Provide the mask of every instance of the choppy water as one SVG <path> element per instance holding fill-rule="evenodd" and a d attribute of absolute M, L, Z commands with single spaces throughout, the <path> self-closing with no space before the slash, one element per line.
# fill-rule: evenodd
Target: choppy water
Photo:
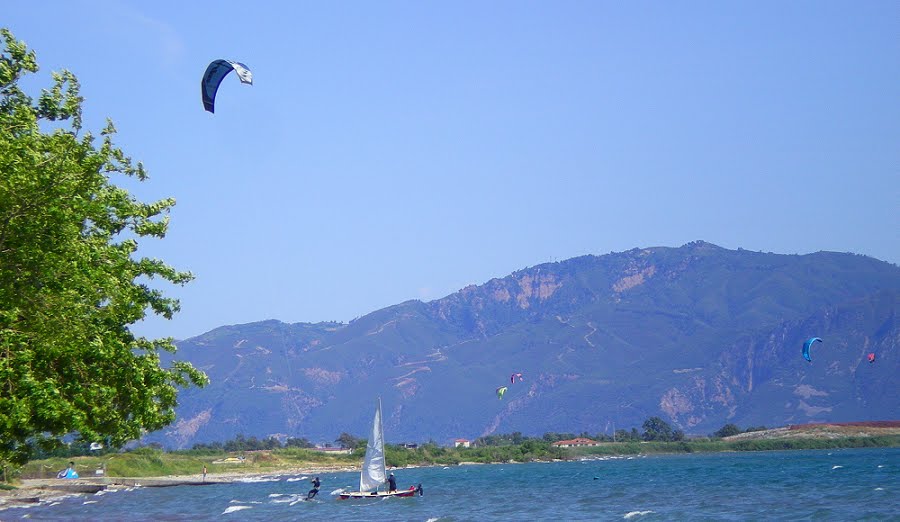
<path fill-rule="evenodd" d="M 299 501 L 309 488 L 308 480 L 289 475 L 268 477 L 259 481 L 196 487 L 147 488 L 68 498 L 50 504 L 0 511 L 0 520 L 218 520 L 364 520 L 432 522 L 502 520 L 629 520 L 642 522 L 670 520 L 900 520 L 900 448 L 648 456 L 572 462 L 454 466 L 395 470 L 400 488 L 422 482 L 425 496 L 375 501 L 339 501 L 330 493 L 358 482 L 357 473 L 328 473 L 320 476 L 323 484 L 317 501 Z"/>

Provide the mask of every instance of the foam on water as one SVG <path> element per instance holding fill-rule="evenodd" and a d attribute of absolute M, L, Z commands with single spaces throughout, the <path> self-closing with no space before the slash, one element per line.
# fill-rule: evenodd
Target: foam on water
<path fill-rule="evenodd" d="M 625 519 L 630 519 L 635 517 L 642 516 L 653 513 L 655 512 L 651 510 L 645 510 L 643 511 L 632 511 L 627 513 L 622 517 Z"/>
<path fill-rule="evenodd" d="M 227 514 L 247 509 L 251 509 L 251 506 L 239 505 L 237 506 L 231 506 L 225 509 L 222 514 Z"/>
<path fill-rule="evenodd" d="M 280 481 L 280 477 L 262 476 L 260 477 L 248 477 L 237 479 L 236 478 L 235 482 L 249 483 L 272 482 L 276 482 Z"/>

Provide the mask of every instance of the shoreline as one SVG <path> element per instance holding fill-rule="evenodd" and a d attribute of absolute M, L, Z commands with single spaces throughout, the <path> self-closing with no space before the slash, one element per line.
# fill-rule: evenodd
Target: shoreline
<path fill-rule="evenodd" d="M 265 479 L 271 477 L 290 475 L 300 476 L 330 473 L 359 472 L 361 465 L 337 465 L 333 462 L 319 464 L 308 462 L 300 466 L 290 466 L 265 470 L 235 470 L 207 473 L 205 481 L 202 473 L 145 477 L 92 476 L 76 479 L 38 478 L 21 479 L 15 489 L 0 490 L 0 511 L 13 507 L 22 507 L 56 501 L 74 495 L 101 494 L 105 491 L 131 490 L 136 487 L 204 486 Z M 764 442 L 788 443 L 792 441 L 835 440 L 865 439 L 875 436 L 886 436 L 893 439 L 889 444 L 875 446 L 848 444 L 829 447 L 778 447 L 753 449 L 723 448 L 715 449 L 699 446 L 687 451 L 660 451 L 642 447 L 636 453 L 628 452 L 610 453 L 590 451 L 597 448 L 586 448 L 582 451 L 571 452 L 566 459 L 533 460 L 532 462 L 552 462 L 683 453 L 692 454 L 715 453 L 725 451 L 775 451 L 820 450 L 841 448 L 896 447 L 900 430 L 898 421 L 891 421 L 890 426 L 864 427 L 852 424 L 840 425 L 819 425 L 778 428 L 757 432 L 750 432 L 726 438 L 724 441 L 741 443 Z M 455 466 L 498 464 L 512 464 L 512 461 L 483 462 L 472 461 L 460 461 Z M 443 467 L 449 464 L 411 464 L 398 469 L 406 469 L 424 467 Z"/>
<path fill-rule="evenodd" d="M 11 490 L 0 490 L 0 512 L 8 508 L 42 504 L 57 501 L 76 495 L 90 495 L 108 491 L 128 491 L 140 487 L 212 486 L 240 482 L 244 479 L 251 481 L 267 477 L 289 475 L 309 475 L 360 471 L 358 467 L 345 467 L 327 465 L 317 467 L 289 468 L 267 471 L 207 473 L 205 481 L 202 473 L 187 475 L 176 475 L 149 477 L 87 477 L 75 479 L 44 478 L 38 479 L 22 479 L 20 485 Z"/>
<path fill-rule="evenodd" d="M 9 508 L 50 503 L 76 495 L 85 495 L 100 494 L 105 491 L 127 491 L 142 487 L 211 486 L 264 479 L 270 477 L 297 475 L 313 476 L 328 473 L 352 473 L 361 471 L 359 466 L 345 466 L 323 465 L 257 471 L 207 473 L 205 481 L 202 474 L 157 476 L 151 477 L 87 477 L 75 479 L 44 478 L 36 479 L 21 479 L 21 485 L 12 490 L 0 490 L 0 512 Z M 445 467 L 441 465 L 417 465 L 400 468 L 391 466 L 390 470 L 430 467 Z M 460 462 L 459 466 L 467 465 L 510 464 L 507 462 L 487 463 L 473 462 Z"/>

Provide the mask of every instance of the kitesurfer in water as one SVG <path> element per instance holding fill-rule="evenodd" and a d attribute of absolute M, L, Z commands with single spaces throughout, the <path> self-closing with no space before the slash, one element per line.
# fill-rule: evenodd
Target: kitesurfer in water
<path fill-rule="evenodd" d="M 317 494 L 319 490 L 320 486 L 320 482 L 319 477 L 315 477 L 311 482 L 314 487 L 309 491 L 307 496 L 307 500 L 313 499 Z"/>
<path fill-rule="evenodd" d="M 394 473 L 390 473 L 388 480 L 389 488 L 389 492 L 393 492 L 397 490 L 396 484 L 396 480 L 394 476 Z"/>

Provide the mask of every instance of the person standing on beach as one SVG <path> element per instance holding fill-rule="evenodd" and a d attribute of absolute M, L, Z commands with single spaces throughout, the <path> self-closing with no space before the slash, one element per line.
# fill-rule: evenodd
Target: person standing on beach
<path fill-rule="evenodd" d="M 313 488 L 309 491 L 307 496 L 307 500 L 310 500 L 314 498 L 318 492 L 320 487 L 320 482 L 319 477 L 315 477 L 312 481 Z"/>
<path fill-rule="evenodd" d="M 203 477 L 203 482 L 205 482 L 207 473 L 207 467 L 204 465 L 202 473 Z"/>

